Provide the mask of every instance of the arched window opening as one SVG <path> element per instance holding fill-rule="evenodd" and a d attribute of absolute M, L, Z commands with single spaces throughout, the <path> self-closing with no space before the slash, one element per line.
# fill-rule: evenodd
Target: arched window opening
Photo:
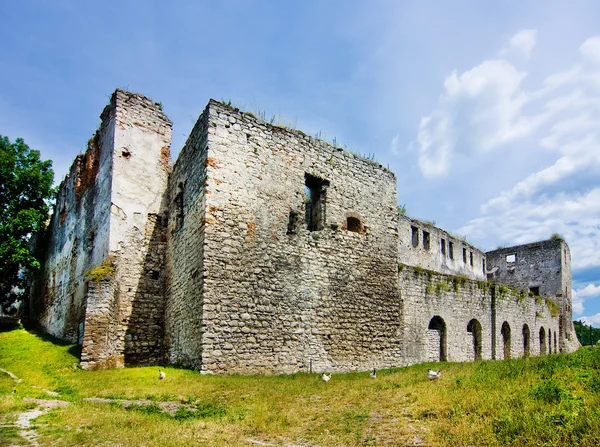
<path fill-rule="evenodd" d="M 528 357 L 530 354 L 530 332 L 529 328 L 527 324 L 524 324 L 522 332 L 523 340 L 523 352 L 525 357 Z"/>
<path fill-rule="evenodd" d="M 511 359 L 511 330 L 509 325 L 506 321 L 502 324 L 501 333 L 503 341 L 503 355 L 504 359 Z"/>
<path fill-rule="evenodd" d="M 472 338 L 472 345 L 473 349 L 472 358 L 475 360 L 481 360 L 482 356 L 482 328 L 480 323 L 477 319 L 472 319 L 467 326 L 467 332 L 471 334 Z"/>
<path fill-rule="evenodd" d="M 546 333 L 543 327 L 541 327 L 539 333 L 540 351 L 540 355 L 543 355 L 547 353 L 546 338 Z"/>
<path fill-rule="evenodd" d="M 434 316 L 430 321 L 428 326 L 427 335 L 428 361 L 447 361 L 446 346 L 446 326 L 444 320 L 438 316 Z"/>

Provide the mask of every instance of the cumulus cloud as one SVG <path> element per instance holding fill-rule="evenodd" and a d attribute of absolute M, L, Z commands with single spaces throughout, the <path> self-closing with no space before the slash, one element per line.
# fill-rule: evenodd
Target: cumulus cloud
<path fill-rule="evenodd" d="M 421 119 L 415 144 L 418 149 L 418 160 L 421 173 L 428 178 L 443 176 L 449 171 L 457 154 L 462 153 L 469 156 L 480 154 L 497 148 L 507 143 L 530 135 L 560 110 L 561 103 L 547 103 L 545 109 L 535 114 L 525 114 L 525 108 L 534 103 L 569 80 L 569 72 L 557 75 L 541 87 L 538 91 L 526 91 L 522 86 L 527 73 L 519 69 L 504 57 L 485 61 L 469 70 L 459 73 L 455 70 L 444 80 L 444 89 L 438 100 L 437 108 L 429 115 Z M 511 53 L 517 52 L 528 57 L 536 44 L 536 30 L 523 30 L 511 38 L 506 46 L 500 53 L 505 56 Z M 585 47 L 586 54 L 595 55 L 595 44 L 590 44 Z"/>
<path fill-rule="evenodd" d="M 446 79 L 444 85 L 444 93 L 440 96 L 436 110 L 430 115 L 421 119 L 417 140 L 417 145 L 419 152 L 419 166 L 424 176 L 433 177 L 445 174 L 450 167 L 455 152 L 460 151 L 468 155 L 493 149 L 505 143 L 529 134 L 543 122 L 545 115 L 527 116 L 523 113 L 523 109 L 530 99 L 529 94 L 521 90 L 521 83 L 526 75 L 506 60 L 489 60 L 459 75 L 455 70 Z"/>
<path fill-rule="evenodd" d="M 527 29 L 519 32 L 510 38 L 507 44 L 500 52 L 500 56 L 508 56 L 512 54 L 516 54 L 524 56 L 525 58 L 529 58 L 536 44 L 536 40 L 537 30 L 533 29 Z"/>
<path fill-rule="evenodd" d="M 584 302 L 590 299 L 597 299 L 600 295 L 600 287 L 593 284 L 589 284 L 584 287 L 577 289 L 573 289 L 572 294 L 572 299 L 573 305 L 572 309 L 575 316 L 579 316 L 583 314 L 584 310 Z M 582 317 L 585 318 L 590 318 L 588 317 Z"/>
<path fill-rule="evenodd" d="M 527 146 L 528 151 L 536 152 L 547 160 L 546 166 L 528 175 L 506 190 L 482 204 L 480 216 L 470 221 L 457 231 L 476 240 L 506 244 L 519 244 L 547 238 L 555 232 L 562 233 L 571 248 L 574 271 L 600 265 L 600 37 L 594 37 L 585 41 L 579 48 L 580 60 L 573 66 L 561 72 L 546 77 L 539 90 L 529 94 L 517 90 L 513 93 L 514 97 L 536 98 L 539 113 L 532 119 L 546 126 L 532 126 L 533 147 Z M 590 293 L 599 294 L 599 290 L 588 287 L 575 292 L 574 310 L 581 314 L 584 310 L 583 305 Z M 518 123 L 523 117 L 517 114 L 512 118 L 511 123 Z"/>
<path fill-rule="evenodd" d="M 581 319 L 585 324 L 595 326 L 600 325 L 600 312 L 596 314 L 591 316 L 587 316 L 581 317 Z"/>

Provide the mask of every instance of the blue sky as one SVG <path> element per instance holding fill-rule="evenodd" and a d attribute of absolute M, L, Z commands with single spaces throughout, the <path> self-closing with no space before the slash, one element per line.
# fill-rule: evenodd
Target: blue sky
<path fill-rule="evenodd" d="M 0 54 L 4 69 L 0 71 L 0 133 L 14 139 L 19 136 L 53 162 L 59 182 L 75 156 L 82 151 L 99 123 L 99 114 L 116 87 L 142 93 L 161 103 L 174 124 L 172 153 L 175 157 L 209 98 L 231 100 L 236 106 L 284 123 L 366 155 L 370 154 L 397 174 L 399 201 L 411 216 L 436 221 L 439 226 L 462 235 L 484 250 L 547 238 L 556 231 L 566 237 L 573 257 L 574 316 L 600 327 L 600 3 L 593 1 L 368 1 L 150 1 L 99 2 L 6 0 L 0 3 Z"/>

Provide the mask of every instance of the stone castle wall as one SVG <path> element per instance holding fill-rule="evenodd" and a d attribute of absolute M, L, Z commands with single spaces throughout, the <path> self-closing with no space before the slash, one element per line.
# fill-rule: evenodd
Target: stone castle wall
<path fill-rule="evenodd" d="M 484 281 L 477 281 L 401 265 L 399 276 L 400 291 L 405 309 L 404 321 L 407 364 L 438 360 L 463 361 L 514 358 L 525 355 L 523 336 L 524 324 L 529 330 L 529 355 L 537 355 L 550 352 L 550 345 L 540 352 L 539 331 L 554 334 L 558 329 L 558 319 L 551 311 L 543 298 L 530 296 L 517 290 Z M 507 341 L 506 356 L 503 333 Z M 440 350 L 442 339 L 445 346 Z M 552 352 L 556 351 L 552 344 Z"/>
<path fill-rule="evenodd" d="M 487 253 L 488 267 L 490 271 L 490 278 L 533 294 L 551 298 L 559 306 L 560 314 L 560 350 L 568 352 L 577 349 L 578 345 L 572 321 L 572 292 L 570 258 L 570 252 L 566 243 L 560 239 L 552 239 L 534 243 L 499 249 Z"/>
<path fill-rule="evenodd" d="M 165 313 L 165 340 L 169 362 L 192 366 L 199 366 L 202 354 L 203 314 L 213 312 L 213 307 L 205 306 L 203 299 L 204 282 L 207 278 L 204 268 L 205 246 L 205 226 L 210 223 L 206 215 L 206 190 L 208 162 L 207 151 L 208 111 L 205 111 L 198 120 L 178 158 L 174 166 L 168 191 L 169 214 L 168 239 L 166 258 L 166 293 L 167 299 Z"/>
<path fill-rule="evenodd" d="M 397 364 L 401 358 L 401 306 L 397 291 L 396 262 L 396 200 L 394 175 L 377 164 L 356 157 L 298 132 L 272 126 L 212 100 L 208 107 L 208 136 L 204 195 L 195 198 L 205 203 L 202 336 L 202 358 L 193 359 L 194 365 L 213 373 L 286 372 L 329 369 L 344 370 Z M 311 223 L 307 223 L 307 208 L 312 206 Z"/>
<path fill-rule="evenodd" d="M 212 99 L 196 124 L 171 171 L 170 160 L 171 123 L 158 105 L 146 97 L 117 90 L 103 113 L 101 127 L 90 143 L 87 153 L 77 159 L 61 190 L 48 236 L 46 265 L 31 307 L 47 332 L 83 344 L 82 364 L 86 369 L 169 362 L 196 368 L 205 373 L 288 373 L 300 371 L 348 371 L 390 367 L 437 360 L 463 361 L 536 355 L 564 349 L 570 315 L 570 255 L 565 243 L 543 253 L 513 247 L 526 270 L 511 284 L 509 270 L 494 269 L 500 280 L 521 289 L 534 278 L 542 278 L 545 292 L 557 300 L 560 319 L 550 301 L 485 281 L 485 275 L 506 253 L 487 254 L 438 228 L 397 214 L 396 176 L 375 162 L 358 157 L 298 131 L 275 126 Z M 87 272 L 103 264 L 113 269 L 110 275 L 91 281 Z"/>
<path fill-rule="evenodd" d="M 109 252 L 111 179 L 114 124 L 104 120 L 101 126 L 89 142 L 85 153 L 77 156 L 66 177 L 60 185 L 54 210 L 47 233 L 43 241 L 44 260 L 41 274 L 34 284 L 30 312 L 45 331 L 59 338 L 74 342 L 81 342 L 86 312 L 87 273 L 93 266 L 101 264 L 107 257 Z"/>

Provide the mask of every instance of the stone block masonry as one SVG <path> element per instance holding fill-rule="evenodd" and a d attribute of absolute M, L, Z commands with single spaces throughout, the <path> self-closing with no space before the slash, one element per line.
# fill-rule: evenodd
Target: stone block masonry
<path fill-rule="evenodd" d="M 301 371 L 355 371 L 402 366 L 425 361 L 463 361 L 536 355 L 577 348 L 567 340 L 570 333 L 570 257 L 565 243 L 551 253 L 528 251 L 531 263 L 552 264 L 552 277 L 533 267 L 520 276 L 539 285 L 540 296 L 530 296 L 505 273 L 495 278 L 517 288 L 484 281 L 501 253 L 485 253 L 441 229 L 397 214 L 396 175 L 377 163 L 346 152 L 296 130 L 271 125 L 250 114 L 211 100 L 197 121 L 172 168 L 170 162 L 171 123 L 158 104 L 141 95 L 117 90 L 102 115 L 102 124 L 85 153 L 77 159 L 60 189 L 57 206 L 45 240 L 46 259 L 42 274 L 32 287 L 31 315 L 51 334 L 83 344 L 82 365 L 89 369 L 170 362 L 213 374 L 290 373 Z M 102 277 L 88 274 L 105 265 L 109 271 Z"/>

